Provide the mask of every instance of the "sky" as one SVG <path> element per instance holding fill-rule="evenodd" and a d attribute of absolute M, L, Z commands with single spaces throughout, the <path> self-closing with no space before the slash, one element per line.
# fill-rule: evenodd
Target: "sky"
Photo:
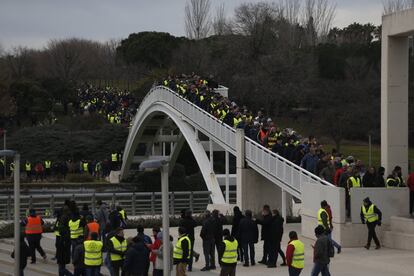
<path fill-rule="evenodd" d="M 9 50 L 16 46 L 24 46 L 41 49 L 52 39 L 59 39 L 75 37 L 103 41 L 126 38 L 130 33 L 144 31 L 159 31 L 168 32 L 177 36 L 185 36 L 184 17 L 184 9 L 186 0 L 0 0 L 0 45 L 4 50 Z M 382 0 L 332 0 L 337 6 L 335 21 L 333 25 L 339 27 L 344 27 L 354 22 L 380 24 L 382 11 Z M 224 2 L 227 16 L 231 17 L 235 8 L 245 2 L 259 2 L 264 0 L 211 0 L 213 9 Z"/>

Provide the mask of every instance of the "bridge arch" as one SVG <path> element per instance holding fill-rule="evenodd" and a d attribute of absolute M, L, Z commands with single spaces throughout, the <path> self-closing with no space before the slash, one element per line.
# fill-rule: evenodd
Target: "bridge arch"
<path fill-rule="evenodd" d="M 211 169 L 208 157 L 202 145 L 197 138 L 197 132 L 189 123 L 185 121 L 175 109 L 167 104 L 162 102 L 154 102 L 146 108 L 140 108 L 135 120 L 130 131 L 129 137 L 124 152 L 124 158 L 121 173 L 121 177 L 125 177 L 128 173 L 134 158 L 135 152 L 145 129 L 152 117 L 161 114 L 168 116 L 180 130 L 181 134 L 187 142 L 196 160 L 206 184 L 207 188 L 211 193 L 211 198 L 214 204 L 224 204 L 225 202 L 224 198 L 215 174 Z M 177 153 L 174 153 L 176 158 Z"/>

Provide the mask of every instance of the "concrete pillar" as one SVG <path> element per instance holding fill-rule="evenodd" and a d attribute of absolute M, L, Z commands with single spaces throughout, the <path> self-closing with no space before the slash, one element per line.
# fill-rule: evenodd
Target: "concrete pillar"
<path fill-rule="evenodd" d="M 225 151 L 225 194 L 226 192 L 225 196 L 226 202 L 227 204 L 231 203 L 229 201 L 229 152 L 227 151 Z"/>
<path fill-rule="evenodd" d="M 214 171 L 214 156 L 213 143 L 212 139 L 209 139 L 209 155 L 210 163 L 211 171 Z"/>
<path fill-rule="evenodd" d="M 409 51 L 408 36 L 389 36 L 394 23 L 392 20 L 386 20 L 383 25 L 382 44 L 381 108 L 381 162 L 383 167 L 385 167 L 387 174 L 391 173 L 392 169 L 397 165 L 401 166 L 403 174 L 408 174 L 408 83 Z M 411 27 L 414 29 L 414 22 Z"/>
<path fill-rule="evenodd" d="M 281 207 L 281 213 L 282 217 L 286 220 L 284 221 L 286 224 L 287 218 L 286 218 L 287 216 L 287 195 L 286 191 L 282 189 L 281 202 L 282 200 Z"/>
<path fill-rule="evenodd" d="M 243 171 L 245 167 L 245 155 L 244 130 L 240 129 L 236 129 L 236 204 L 241 208 L 243 204 L 242 199 L 243 175 Z"/>

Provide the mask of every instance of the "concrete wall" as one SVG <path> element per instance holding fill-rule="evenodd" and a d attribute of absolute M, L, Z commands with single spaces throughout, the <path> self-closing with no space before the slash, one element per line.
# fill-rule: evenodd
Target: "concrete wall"
<path fill-rule="evenodd" d="M 407 188 L 395 188 L 391 189 L 383 188 L 359 188 L 357 189 L 351 189 L 351 217 L 352 223 L 361 223 L 360 216 L 360 209 L 364 198 L 369 197 L 374 204 L 380 209 L 383 215 L 382 223 L 388 225 L 390 222 L 390 216 L 408 216 L 409 210 L 409 193 Z"/>
<path fill-rule="evenodd" d="M 238 169 L 238 174 L 240 174 L 241 179 L 241 183 L 237 186 L 238 192 L 237 205 L 243 210 L 251 209 L 254 212 L 261 210 L 264 204 L 268 204 L 271 209 L 276 209 L 281 210 L 282 204 L 282 193 L 281 188 L 276 185 L 265 178 L 252 169 Z M 287 200 L 288 203 L 292 201 Z"/>

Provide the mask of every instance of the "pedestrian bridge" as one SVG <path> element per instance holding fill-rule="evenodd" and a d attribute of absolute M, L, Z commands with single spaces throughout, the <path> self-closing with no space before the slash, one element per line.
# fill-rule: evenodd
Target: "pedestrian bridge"
<path fill-rule="evenodd" d="M 121 174 L 121 178 L 126 177 L 134 163 L 138 163 L 148 159 L 164 159 L 169 161 L 172 168 L 185 140 L 191 149 L 197 162 L 208 189 L 211 193 L 211 199 L 214 204 L 221 204 L 228 203 L 228 197 L 224 197 L 218 181 L 219 176 L 214 173 L 213 151 L 224 151 L 226 155 L 226 174 L 224 175 L 227 192 L 229 182 L 228 153 L 237 157 L 237 188 L 241 183 L 242 174 L 240 169 L 250 169 L 284 192 L 301 200 L 303 191 L 302 186 L 312 184 L 334 186 L 315 175 L 314 175 L 286 159 L 272 152 L 258 143 L 244 136 L 244 131 L 232 128 L 175 92 L 163 86 L 156 86 L 151 89 L 142 102 L 134 119 L 125 148 Z M 139 146 L 145 143 L 145 147 Z"/>

